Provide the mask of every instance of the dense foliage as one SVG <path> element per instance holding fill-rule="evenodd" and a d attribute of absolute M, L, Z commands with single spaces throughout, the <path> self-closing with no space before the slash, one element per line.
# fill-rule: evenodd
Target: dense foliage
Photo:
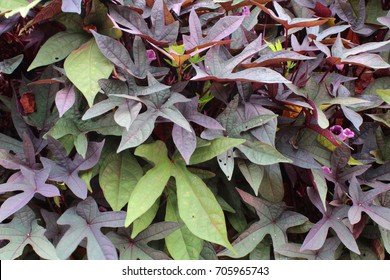
<path fill-rule="evenodd" d="M 252 0 L 0 0 L 0 201 L 0 259 L 224 259 L 229 258 L 264 259 L 389 259 L 390 247 L 390 41 L 390 0 L 294 0 L 288 1 Z"/>

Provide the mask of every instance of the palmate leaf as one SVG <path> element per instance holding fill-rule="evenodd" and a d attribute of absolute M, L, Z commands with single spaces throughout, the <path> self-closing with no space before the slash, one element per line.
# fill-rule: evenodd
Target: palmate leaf
<path fill-rule="evenodd" d="M 143 97 L 136 98 L 126 95 L 114 95 L 117 96 L 132 100 L 137 100 L 145 104 L 148 110 L 139 115 L 132 124 L 128 130 L 123 132 L 121 142 L 118 149 L 119 152 L 128 148 L 135 147 L 143 143 L 151 134 L 154 128 L 154 124 L 158 117 L 161 117 L 174 123 L 188 131 L 191 131 L 192 129 L 186 118 L 181 114 L 178 108 L 173 105 L 179 103 L 188 102 L 191 100 L 186 98 L 182 95 L 174 92 L 172 93 L 167 89 L 163 89 L 153 94 Z"/>
<path fill-rule="evenodd" d="M 214 195 L 211 191 L 200 178 L 189 171 L 186 167 L 182 159 L 177 159 L 172 162 L 167 155 L 167 149 L 164 143 L 159 140 L 151 144 L 144 144 L 136 148 L 135 155 L 140 156 L 154 164 L 154 167 L 147 172 L 138 182 L 129 199 L 126 221 L 126 226 L 130 225 L 132 222 L 146 212 L 162 194 L 169 179 L 172 175 L 176 179 L 178 206 L 181 219 L 192 233 L 198 237 L 211 242 L 219 244 L 231 249 L 227 236 L 224 216 L 221 208 Z"/>
<path fill-rule="evenodd" d="M 336 251 L 340 244 L 340 240 L 335 237 L 331 237 L 325 241 L 324 245 L 318 250 L 312 251 L 308 250 L 304 251 L 300 251 L 301 244 L 289 243 L 284 244 L 274 250 L 278 253 L 291 258 L 305 259 L 312 260 L 336 260 Z"/>
<path fill-rule="evenodd" d="M 206 37 L 203 37 L 202 33 L 201 24 L 200 20 L 193 8 L 189 17 L 189 27 L 190 35 L 183 35 L 183 40 L 184 46 L 186 51 L 191 51 L 197 48 L 200 49 L 214 45 L 219 44 L 223 44 L 231 41 L 223 41 L 223 39 L 232 34 L 235 30 L 239 28 L 243 21 L 245 17 L 237 16 L 227 16 L 222 18 L 216 22 L 214 26 L 209 29 Z"/>
<path fill-rule="evenodd" d="M 49 136 L 48 141 L 49 147 L 53 154 L 57 162 L 51 160 L 43 157 L 40 158 L 45 168 L 49 168 L 50 172 L 50 180 L 66 184 L 72 191 L 75 195 L 83 199 L 87 198 L 87 184 L 79 176 L 79 172 L 90 169 L 98 163 L 104 144 L 104 139 L 101 143 L 95 142 L 89 142 L 85 158 L 84 158 L 78 154 L 72 159 L 69 158 L 65 149 L 60 142 Z"/>
<path fill-rule="evenodd" d="M 29 207 L 25 206 L 25 207 L 16 212 L 11 222 L 6 224 L 0 224 L 0 239 L 9 241 L 10 242 L 0 249 L 0 260 L 8 260 L 15 259 L 23 254 L 24 246 L 31 245 L 34 251 L 43 259 L 51 259 L 55 260 L 59 259 L 53 245 L 45 236 L 45 228 L 39 225 L 34 213 Z"/>
<path fill-rule="evenodd" d="M 288 241 L 286 232 L 288 228 L 303 224 L 308 220 L 305 216 L 294 212 L 285 210 L 286 206 L 281 203 L 272 203 L 257 197 L 255 197 L 237 188 L 237 189 L 243 201 L 255 208 L 256 212 L 259 217 L 260 221 L 256 222 L 243 232 L 239 236 L 232 244 L 237 253 L 236 255 L 226 250 L 222 251 L 217 255 L 222 256 L 228 256 L 234 258 L 240 258 L 245 256 L 252 252 L 255 248 L 263 239 L 268 234 L 271 236 L 275 250 Z"/>
<path fill-rule="evenodd" d="M 150 29 L 148 25 L 141 15 L 135 11 L 125 6 L 115 6 L 110 11 L 111 18 L 117 23 L 126 27 L 126 28 L 117 27 L 122 31 L 139 36 L 147 40 L 156 45 L 164 45 L 177 40 L 179 25 L 178 20 L 166 25 L 164 13 L 164 4 L 163 0 L 156 0 L 151 11 L 151 21 L 152 25 Z"/>
<path fill-rule="evenodd" d="M 137 37 L 135 38 L 133 46 L 133 53 L 134 61 L 125 47 L 121 43 L 114 39 L 110 37 L 102 35 L 94 31 L 91 31 L 95 38 L 97 45 L 104 56 L 117 66 L 126 71 L 131 75 L 138 78 L 142 79 L 146 77 L 148 72 L 155 76 L 162 76 L 168 73 L 169 69 L 162 67 L 158 68 L 150 65 L 150 63 L 147 59 L 146 50 L 141 38 Z"/>
<path fill-rule="evenodd" d="M 76 13 L 81 14 L 81 6 L 82 0 L 69 0 L 65 1 L 62 1 L 62 5 L 61 8 L 63 12 L 72 13 Z"/>
<path fill-rule="evenodd" d="M 348 212 L 348 217 L 351 224 L 357 224 L 361 219 L 361 213 L 364 212 L 369 215 L 368 216 L 382 227 L 390 231 L 390 208 L 388 208 L 372 204 L 375 198 L 376 199 L 378 195 L 390 191 L 390 185 L 386 184 L 378 184 L 371 190 L 364 193 L 361 189 L 360 184 L 356 177 L 352 177 L 349 188 L 349 193 L 351 197 L 353 204 Z"/>
<path fill-rule="evenodd" d="M 221 82 L 235 82 L 239 81 L 246 82 L 273 83 L 292 83 L 285 78 L 279 73 L 266 67 L 257 67 L 246 69 L 239 71 L 234 71 L 243 61 L 251 57 L 261 49 L 261 37 L 260 37 L 251 43 L 238 55 L 234 57 L 228 55 L 224 46 L 214 46 L 206 53 L 204 67 L 200 67 L 194 64 L 192 64 L 197 73 L 191 80 L 199 81 L 210 80 Z"/>
<path fill-rule="evenodd" d="M 182 103 L 177 103 L 176 106 L 184 117 L 189 121 L 193 122 L 204 127 L 211 129 L 220 130 L 224 130 L 224 128 L 214 119 L 203 114 L 198 112 L 198 97 L 193 97 L 190 102 Z M 188 164 L 192 155 L 196 148 L 196 135 L 194 130 L 189 131 L 176 124 L 174 124 L 172 132 L 173 141 L 186 162 Z"/>
<path fill-rule="evenodd" d="M 101 227 L 107 227 L 112 228 L 123 227 L 126 213 L 124 211 L 118 212 L 111 211 L 105 212 L 100 212 L 97 204 L 92 197 L 89 197 L 76 206 L 70 208 L 63 213 L 57 222 L 60 225 L 69 225 L 70 227 L 65 233 L 59 242 L 56 248 L 58 256 L 62 259 L 67 259 L 73 252 L 83 239 L 87 238 L 87 253 L 88 259 L 104 260 L 105 259 L 118 259 L 114 244 L 101 232 Z"/>
<path fill-rule="evenodd" d="M 306 237 L 301 247 L 301 251 L 310 250 L 319 250 L 323 245 L 326 239 L 330 227 L 335 231 L 337 236 L 346 247 L 350 250 L 358 254 L 360 254 L 357 244 L 350 231 L 343 222 L 343 219 L 347 217 L 348 207 L 346 206 L 334 207 L 326 203 L 326 211 L 325 209 L 319 195 L 315 190 L 311 188 L 307 188 L 307 192 L 309 197 L 312 202 L 323 215 L 322 219 L 315 224 L 309 232 Z"/>
<path fill-rule="evenodd" d="M 117 233 L 113 232 L 109 232 L 107 236 L 113 243 L 118 250 L 119 250 L 120 260 L 169 260 L 170 258 L 164 252 L 157 250 L 153 248 L 148 245 L 149 242 L 162 239 L 166 237 L 181 227 L 181 225 L 177 223 L 173 222 L 160 222 L 151 225 L 140 233 L 135 238 L 131 238 L 131 228 L 119 229 Z"/>
<path fill-rule="evenodd" d="M 27 168 L 23 166 L 20 166 L 20 176 L 16 177 L 14 176 L 9 178 L 8 182 L 0 185 L 0 193 L 4 194 L 2 193 L 17 191 L 22 191 L 22 192 L 12 196 L 3 202 L 0 208 L 0 222 L 2 222 L 11 215 L 25 206 L 36 194 L 40 194 L 46 197 L 52 197 L 59 196 L 60 192 L 56 186 L 45 183 L 48 179 L 50 171 L 50 168 L 46 168 L 39 170 L 32 170 Z"/>
<path fill-rule="evenodd" d="M 244 108 L 239 105 L 239 97 L 237 94 L 234 99 L 230 102 L 223 112 L 216 118 L 221 124 L 225 131 L 210 129 L 206 129 L 201 133 L 201 137 L 205 139 L 211 140 L 224 137 L 224 135 L 230 138 L 243 138 L 248 140 L 235 148 L 242 154 L 237 154 L 236 156 L 248 159 L 253 163 L 261 165 L 270 165 L 281 162 L 291 162 L 291 160 L 285 157 L 272 146 L 266 143 L 257 140 L 249 133 L 252 129 L 260 127 L 265 124 L 276 118 L 276 114 L 261 114 L 263 111 L 259 111 L 260 115 L 252 114 L 248 114 L 249 119 L 245 118 Z M 229 180 L 231 179 L 234 167 L 233 147 L 224 153 L 218 155 L 218 164 Z"/>

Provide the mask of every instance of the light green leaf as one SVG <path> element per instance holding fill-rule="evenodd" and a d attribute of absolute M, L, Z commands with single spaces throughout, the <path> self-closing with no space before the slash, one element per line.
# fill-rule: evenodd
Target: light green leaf
<path fill-rule="evenodd" d="M 75 135 L 74 144 L 76 149 L 79 154 L 84 158 L 85 158 L 88 146 L 88 140 L 86 136 L 86 133 L 81 133 L 76 136 Z"/>
<path fill-rule="evenodd" d="M 21 55 L 19 55 L 9 59 L 6 59 L 0 62 L 0 73 L 11 74 L 12 74 L 14 70 L 18 67 L 23 60 L 24 56 L 22 53 Z"/>
<path fill-rule="evenodd" d="M 13 1 L 7 0 L 1 0 L 0 3 L 0 12 L 11 11 L 5 14 L 6 19 L 7 18 L 11 17 L 16 14 L 20 13 L 22 17 L 26 17 L 30 9 L 31 9 L 37 5 L 42 0 L 36 0 L 30 3 L 28 1 L 24 0 L 11 0 Z"/>
<path fill-rule="evenodd" d="M 133 239 L 141 232 L 150 226 L 154 219 L 156 215 L 159 208 L 160 203 L 160 199 L 157 199 L 150 209 L 148 210 L 133 222 L 133 226 L 131 236 L 132 240 Z"/>
<path fill-rule="evenodd" d="M 312 169 L 312 173 L 314 178 L 314 180 L 316 187 L 317 192 L 318 192 L 325 210 L 326 210 L 326 199 L 328 188 L 327 189 L 327 184 L 323 175 L 321 171 L 317 169 Z"/>
<path fill-rule="evenodd" d="M 65 58 L 74 50 L 78 48 L 91 37 L 84 33 L 77 33 L 59 32 L 53 36 L 48 39 L 41 47 L 38 53 L 33 61 L 29 67 L 27 71 L 30 71 L 35 68 L 38 67 L 51 64 L 60 61 Z"/>
<path fill-rule="evenodd" d="M 257 196 L 259 194 L 258 193 L 262 179 L 264 174 L 264 170 L 261 166 L 257 165 L 245 160 L 239 158 L 238 162 L 238 166 L 242 174 L 245 178 L 251 187 L 254 191 Z"/>
<path fill-rule="evenodd" d="M 100 170 L 99 179 L 99 183 L 106 199 L 114 211 L 120 211 L 126 204 L 129 200 L 131 193 L 142 176 L 143 172 L 141 167 L 136 160 L 128 151 L 117 154 L 118 153 L 113 153 L 106 157 L 103 162 Z"/>
<path fill-rule="evenodd" d="M 232 148 L 244 143 L 246 141 L 245 139 L 223 138 L 218 138 L 209 142 L 209 145 L 204 145 L 196 149 L 192 155 L 190 160 L 190 164 L 192 165 L 204 162 L 214 158 L 215 157 Z"/>
<path fill-rule="evenodd" d="M 376 94 L 383 100 L 387 103 L 390 104 L 390 89 L 378 89 L 377 91 L 376 89 Z"/>
<path fill-rule="evenodd" d="M 390 112 L 388 111 L 384 114 L 365 114 L 374 120 L 378 122 L 383 123 L 388 127 L 390 127 Z"/>
<path fill-rule="evenodd" d="M 165 238 L 165 243 L 170 254 L 176 260 L 198 260 L 203 247 L 203 240 L 196 236 L 184 225 L 174 232 Z M 177 197 L 174 192 L 170 192 L 167 201 L 166 212 L 165 217 L 165 221 L 170 221 L 179 223 L 183 223 L 183 222 L 180 216 L 177 204 Z"/>
<path fill-rule="evenodd" d="M 164 143 L 160 141 L 157 141 L 151 144 L 144 144 L 138 147 L 135 151 L 135 155 L 142 157 L 154 164 L 154 167 L 147 172 L 138 182 L 133 191 L 128 202 L 127 214 L 125 224 L 126 228 L 128 226 L 148 210 L 161 195 L 171 175 L 172 164 L 167 155 L 167 149 Z"/>
<path fill-rule="evenodd" d="M 101 79 L 105 79 L 109 77 L 114 67 L 112 63 L 101 53 L 94 39 L 90 39 L 90 40 L 74 51 L 67 57 L 64 64 L 64 68 L 67 76 L 78 89 L 80 90 L 87 100 L 90 107 L 93 105 L 95 96 L 96 96 L 100 89 L 98 82 Z"/>
<path fill-rule="evenodd" d="M 192 233 L 205 240 L 224 246 L 234 252 L 234 250 L 227 238 L 227 234 L 225 220 L 223 212 L 215 197 L 211 191 L 200 178 L 188 171 L 183 163 L 183 162 L 175 165 L 174 175 L 176 180 L 179 213 L 181 218 Z"/>
<path fill-rule="evenodd" d="M 252 142 L 248 141 L 238 147 L 239 150 L 252 162 L 256 164 L 263 165 L 269 165 L 281 162 L 292 163 L 292 161 L 284 156 L 273 147 L 271 145 L 258 141 Z"/>
<path fill-rule="evenodd" d="M 261 196 L 269 201 L 274 202 L 279 202 L 283 200 L 284 194 L 284 188 L 283 183 L 282 176 L 279 164 L 273 164 L 275 165 L 261 166 L 264 170 L 264 174 L 259 190 Z"/>

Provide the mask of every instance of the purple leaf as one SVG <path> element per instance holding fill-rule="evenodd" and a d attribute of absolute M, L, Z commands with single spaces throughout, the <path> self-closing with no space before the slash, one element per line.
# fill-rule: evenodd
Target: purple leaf
<path fill-rule="evenodd" d="M 335 231 L 337 236 L 346 247 L 350 250 L 358 254 L 360 254 L 357 244 L 350 231 L 342 221 L 347 215 L 348 207 L 344 206 L 334 207 L 326 203 L 326 211 L 320 198 L 318 193 L 312 188 L 307 188 L 307 192 L 309 197 L 311 201 L 323 215 L 322 219 L 315 224 L 309 232 L 306 237 L 303 243 L 301 248 L 301 252 L 307 250 L 319 250 L 323 246 L 327 236 L 330 227 Z"/>
<path fill-rule="evenodd" d="M 104 145 L 104 141 L 100 142 L 89 142 L 85 158 L 77 154 L 72 161 L 67 155 L 66 150 L 62 146 L 60 142 L 49 136 L 48 139 L 49 147 L 57 161 L 57 163 L 47 158 L 41 157 L 41 160 L 45 168 L 50 167 L 50 179 L 59 182 L 64 182 L 75 195 L 83 199 L 87 198 L 87 184 L 79 177 L 78 173 L 81 171 L 90 169 L 97 164 Z"/>
<path fill-rule="evenodd" d="M 190 12 L 189 23 L 190 35 L 183 35 L 183 40 L 184 46 L 187 51 L 196 49 L 197 48 L 199 49 L 217 44 L 223 43 L 223 39 L 233 33 L 237 29 L 239 28 L 243 21 L 245 17 L 237 16 L 226 16 L 217 21 L 215 25 L 208 30 L 207 37 L 203 38 L 200 21 L 194 9 Z"/>
<path fill-rule="evenodd" d="M 96 203 L 92 197 L 88 197 L 86 200 L 82 201 L 75 207 L 70 208 L 63 213 L 57 222 L 60 225 L 69 225 L 70 227 L 65 233 L 59 242 L 56 248 L 58 256 L 62 259 L 67 259 L 85 237 L 87 240 L 87 255 L 89 259 L 103 260 L 104 259 L 118 259 L 114 245 L 101 231 L 101 227 L 108 227 L 112 228 L 123 227 L 126 214 L 124 211 L 116 211 L 100 212 Z"/>
<path fill-rule="evenodd" d="M 81 14 L 81 6 L 82 0 L 63 0 L 61 8 L 63 12 L 74 13 Z"/>
<path fill-rule="evenodd" d="M 63 235 L 64 235 L 65 231 L 69 229 L 69 226 L 65 225 L 59 225 L 58 226 L 57 221 L 60 216 L 60 215 L 54 212 L 50 212 L 42 208 L 41 210 L 41 214 L 45 222 L 46 227 L 45 236 L 56 246 Z"/>
<path fill-rule="evenodd" d="M 349 191 L 353 204 L 348 212 L 348 217 L 351 223 L 352 224 L 356 224 L 360 221 L 362 212 L 366 213 L 377 223 L 382 227 L 390 231 L 390 208 L 374 205 L 373 202 L 380 194 L 390 191 L 390 184 L 377 184 L 372 190 L 364 192 L 361 189 L 359 181 L 354 176 L 350 182 Z"/>
<path fill-rule="evenodd" d="M 31 209 L 26 206 L 15 213 L 11 222 L 6 224 L 0 224 L 0 240 L 7 240 L 10 242 L 1 248 L 0 249 L 0 259 L 7 260 L 15 259 L 22 255 L 25 246 L 30 245 L 37 254 L 44 259 L 58 259 L 54 246 L 44 235 L 45 229 L 39 225 L 34 213 Z"/>
<path fill-rule="evenodd" d="M 76 98 L 75 89 L 73 85 L 71 86 L 69 85 L 57 92 L 55 99 L 56 106 L 59 112 L 59 117 L 62 117 L 64 113 L 68 111 L 73 105 L 75 102 Z"/>
<path fill-rule="evenodd" d="M 4 17 L 1 17 L 0 20 L 0 36 L 4 33 L 9 31 L 14 28 L 14 27 L 17 23 L 20 17 L 20 13 L 17 13 L 17 14 L 13 16 L 8 18 Z"/>
<path fill-rule="evenodd" d="M 17 191 L 22 191 L 22 192 L 12 196 L 3 202 L 0 208 L 0 223 L 14 213 L 22 208 L 38 193 L 46 197 L 52 197 L 59 196 L 60 192 L 56 186 L 50 184 L 46 184 L 50 172 L 50 168 L 46 168 L 41 170 L 31 170 L 24 167 L 20 166 L 22 176 L 18 177 L 18 179 L 0 185 L 0 193 L 3 193 Z"/>
<path fill-rule="evenodd" d="M 127 7 L 123 6 L 116 6 L 110 11 L 110 15 L 113 20 L 117 23 L 126 27 L 127 28 L 118 28 L 125 32 L 139 36 L 149 41 L 154 44 L 159 45 L 164 45 L 177 40 L 178 33 L 179 27 L 179 22 L 177 21 L 167 25 L 165 24 L 164 11 L 164 5 L 162 0 L 156 0 L 153 7 L 151 11 L 151 19 L 152 25 L 150 29 L 149 29 L 148 25 L 140 14 L 133 10 Z"/>
<path fill-rule="evenodd" d="M 303 215 L 290 211 L 285 211 L 286 205 L 279 203 L 271 203 L 267 201 L 249 194 L 237 188 L 237 190 L 244 202 L 255 208 L 256 212 L 259 217 L 260 221 L 256 222 L 243 232 L 240 235 L 232 244 L 238 254 L 235 254 L 228 250 L 224 250 L 217 255 L 222 256 L 227 256 L 235 258 L 241 258 L 248 254 L 261 242 L 265 235 L 269 234 L 271 236 L 273 243 L 275 249 L 284 244 L 288 241 L 286 232 L 288 228 L 305 223 L 308 219 Z"/>
<path fill-rule="evenodd" d="M 108 238 L 113 242 L 120 253 L 120 260 L 166 260 L 170 259 L 164 252 L 154 249 L 148 246 L 148 242 L 158 240 L 164 238 L 182 226 L 178 223 L 172 222 L 160 222 L 151 225 L 140 233 L 133 240 L 131 237 L 131 228 L 123 229 L 119 229 L 117 233 L 111 232 L 107 234 Z"/>

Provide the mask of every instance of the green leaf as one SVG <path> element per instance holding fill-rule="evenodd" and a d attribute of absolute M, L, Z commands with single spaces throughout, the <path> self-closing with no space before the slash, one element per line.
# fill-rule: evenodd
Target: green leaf
<path fill-rule="evenodd" d="M 141 232 L 150 226 L 153 221 L 156 215 L 159 208 L 160 202 L 158 198 L 149 210 L 148 210 L 133 222 L 133 226 L 131 236 L 132 240 L 133 239 Z"/>
<path fill-rule="evenodd" d="M 0 145 L 1 149 L 3 149 L 9 152 L 9 151 L 13 151 L 15 153 L 23 153 L 22 142 L 6 135 L 1 133 L 0 134 Z"/>
<path fill-rule="evenodd" d="M 258 141 L 254 141 L 252 142 L 248 141 L 237 148 L 252 162 L 256 164 L 263 165 L 270 165 L 281 162 L 292 163 L 292 161 L 284 156 L 273 147 L 271 145 Z"/>
<path fill-rule="evenodd" d="M 383 123 L 388 127 L 390 127 L 390 112 L 388 111 L 384 114 L 365 114 L 374 120 L 378 122 Z"/>
<path fill-rule="evenodd" d="M 18 0 L 12 0 L 14 1 L 6 0 L 2 0 L 0 3 L 0 8 L 1 12 L 10 10 L 10 7 L 12 10 L 4 15 L 6 16 L 4 17 L 8 18 L 18 13 L 20 13 L 22 17 L 26 17 L 30 9 L 31 9 L 37 5 L 38 3 L 42 1 L 43 0 L 36 0 L 30 3 L 26 1 Z M 5 4 L 5 2 L 7 2 L 10 4 Z M 8 2 L 16 2 L 14 3 L 10 3 Z"/>
<path fill-rule="evenodd" d="M 210 140 L 208 145 L 202 146 L 196 149 L 192 155 L 190 160 L 190 164 L 192 165 L 204 162 L 214 158 L 215 157 L 232 148 L 244 143 L 246 141 L 245 139 L 223 138 L 218 138 L 211 141 Z"/>
<path fill-rule="evenodd" d="M 127 214 L 125 224 L 126 228 L 128 226 L 148 210 L 161 195 L 171 175 L 172 164 L 167 155 L 167 149 L 164 143 L 160 141 L 157 141 L 151 144 L 144 144 L 138 147 L 135 151 L 135 155 L 143 158 L 153 163 L 154 167 L 147 172 L 138 182 L 133 191 L 128 202 Z"/>
<path fill-rule="evenodd" d="M 187 170 L 184 164 L 180 163 L 175 165 L 174 175 L 176 180 L 178 201 L 178 205 L 180 216 L 192 233 L 205 240 L 222 245 L 234 252 L 234 250 L 227 238 L 227 234 L 224 215 L 222 210 L 215 197 L 211 191 L 201 179 Z"/>
<path fill-rule="evenodd" d="M 383 100 L 387 103 L 390 104 L 390 89 L 378 89 L 376 92 L 377 95 Z"/>
<path fill-rule="evenodd" d="M 196 236 L 184 225 L 174 232 L 165 238 L 165 243 L 170 254 L 175 260 L 198 260 L 203 247 L 203 240 Z M 182 224 L 183 222 L 180 216 L 177 204 L 177 197 L 174 192 L 170 192 L 167 201 L 166 212 L 165 217 L 165 221 L 177 222 Z"/>
<path fill-rule="evenodd" d="M 316 189 L 319 194 L 320 198 L 325 210 L 326 210 L 326 199 L 328 188 L 327 189 L 327 184 L 323 175 L 321 171 L 316 169 L 312 169 L 312 173 L 314 178 L 314 181 Z"/>
<path fill-rule="evenodd" d="M 53 36 L 48 39 L 41 47 L 35 58 L 29 67 L 27 71 L 30 71 L 35 68 L 38 67 L 51 64 L 60 61 L 65 58 L 74 50 L 78 48 L 90 39 L 90 36 L 84 33 L 77 33 L 59 32 Z"/>
<path fill-rule="evenodd" d="M 253 190 L 256 195 L 258 195 L 258 193 L 260 186 L 264 173 L 264 169 L 260 166 L 258 165 L 242 159 L 238 159 L 238 166 L 242 174 L 245 178 Z"/>
<path fill-rule="evenodd" d="M 117 154 L 118 153 L 113 153 L 105 158 L 100 170 L 99 179 L 99 183 L 106 199 L 114 211 L 119 211 L 124 207 L 129 200 L 131 193 L 142 176 L 143 172 L 141 167 L 136 160 L 128 151 Z"/>
<path fill-rule="evenodd" d="M 94 39 L 90 39 L 90 40 L 74 51 L 67 57 L 64 64 L 64 68 L 67 76 L 78 89 L 80 90 L 87 100 L 90 107 L 93 105 L 95 96 L 96 96 L 100 89 L 98 82 L 101 79 L 105 79 L 109 77 L 114 67 L 112 63 L 101 53 Z"/>
<path fill-rule="evenodd" d="M 24 56 L 22 53 L 21 55 L 19 55 L 9 59 L 6 59 L 0 62 L 0 73 L 11 74 L 12 74 L 14 70 L 18 67 L 23 60 Z"/>
<path fill-rule="evenodd" d="M 284 189 L 282 176 L 280 168 L 278 164 L 272 164 L 274 165 L 262 166 L 263 170 L 264 169 L 263 173 L 264 173 L 262 181 L 259 190 L 261 196 L 269 201 L 274 202 L 279 202 L 283 200 L 284 194 Z"/>

